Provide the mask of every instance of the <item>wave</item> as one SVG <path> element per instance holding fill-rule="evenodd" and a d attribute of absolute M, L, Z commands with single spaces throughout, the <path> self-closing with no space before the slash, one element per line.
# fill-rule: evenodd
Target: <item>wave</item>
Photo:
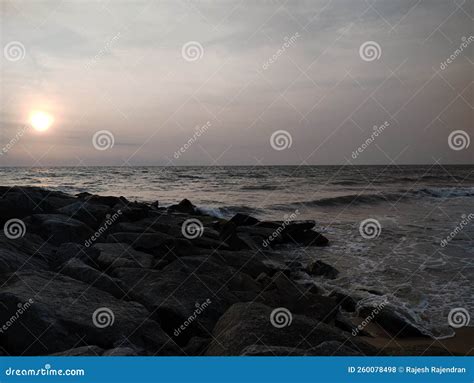
<path fill-rule="evenodd" d="M 307 201 L 303 201 L 291 203 L 290 206 L 297 206 L 301 205 L 312 206 L 337 206 L 350 204 L 351 205 L 371 204 L 387 202 L 397 202 L 401 200 L 426 197 L 437 198 L 445 198 L 470 197 L 474 196 L 474 187 L 449 188 L 449 187 L 436 188 L 424 188 L 417 190 L 409 190 L 387 193 L 382 192 L 374 194 L 352 194 Z M 288 205 L 274 205 L 273 208 L 288 208 Z"/>

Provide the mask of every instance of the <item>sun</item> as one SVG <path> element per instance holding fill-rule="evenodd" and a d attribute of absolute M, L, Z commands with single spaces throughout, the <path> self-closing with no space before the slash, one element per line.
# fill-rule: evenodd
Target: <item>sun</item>
<path fill-rule="evenodd" d="M 36 131 L 43 132 L 49 129 L 51 126 L 54 120 L 53 116 L 45 112 L 40 111 L 36 111 L 32 113 L 30 118 L 30 122 L 32 126 Z"/>

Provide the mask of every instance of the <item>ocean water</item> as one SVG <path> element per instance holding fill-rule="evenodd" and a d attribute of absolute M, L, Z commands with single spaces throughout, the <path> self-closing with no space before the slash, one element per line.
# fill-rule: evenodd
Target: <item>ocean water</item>
<path fill-rule="evenodd" d="M 474 317 L 474 166 L 271 166 L 265 167 L 105 167 L 45 168 L 0 168 L 0 185 L 20 185 L 39 186 L 71 193 L 88 192 L 106 195 L 122 195 L 130 199 L 149 202 L 158 200 L 162 206 L 187 198 L 204 211 L 218 217 L 230 217 L 237 212 L 252 214 L 258 218 L 283 220 L 292 214 L 299 219 L 315 219 L 318 229 L 329 238 L 331 245 L 325 248 L 280 248 L 268 262 L 286 263 L 293 262 L 307 263 L 315 259 L 320 259 L 336 267 L 341 273 L 337 279 L 311 278 L 301 273 L 302 284 L 316 283 L 328 291 L 342 289 L 359 294 L 371 301 L 386 300 L 410 315 L 412 320 L 428 332 L 438 337 L 450 336 L 454 333 L 447 323 L 450 310 L 463 308 Z M 369 219 L 369 224 L 360 224 Z"/>

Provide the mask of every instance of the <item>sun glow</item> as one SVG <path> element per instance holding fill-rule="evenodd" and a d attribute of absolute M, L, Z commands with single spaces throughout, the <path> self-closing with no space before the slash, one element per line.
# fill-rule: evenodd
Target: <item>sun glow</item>
<path fill-rule="evenodd" d="M 31 124 L 34 129 L 40 132 L 44 132 L 50 128 L 54 120 L 54 119 L 50 114 L 40 111 L 36 111 L 31 114 L 30 121 Z"/>

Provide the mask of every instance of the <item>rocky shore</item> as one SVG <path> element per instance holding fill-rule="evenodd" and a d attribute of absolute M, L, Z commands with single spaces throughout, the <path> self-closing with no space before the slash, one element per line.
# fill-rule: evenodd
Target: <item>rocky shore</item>
<path fill-rule="evenodd" d="M 297 284 L 295 271 L 336 279 L 339 271 L 318 259 L 306 266 L 276 267 L 271 262 L 273 250 L 281 246 L 329 246 L 329 239 L 314 230 L 314 221 L 264 221 L 239 213 L 229 220 L 219 219 L 205 214 L 186 199 L 170 207 L 160 207 L 158 202 L 150 204 L 129 201 L 123 197 L 101 196 L 84 193 L 74 196 L 41 188 L 0 187 L 0 326 L 0 354 L 7 355 L 285 355 L 382 355 L 392 354 L 419 355 L 442 355 L 446 350 L 435 344 L 396 352 L 372 340 L 384 336 L 388 339 L 427 339 L 426 335 L 403 314 L 386 305 L 379 307 L 361 306 L 358 297 L 335 291 L 325 295 L 316 284 L 310 286 Z"/>

